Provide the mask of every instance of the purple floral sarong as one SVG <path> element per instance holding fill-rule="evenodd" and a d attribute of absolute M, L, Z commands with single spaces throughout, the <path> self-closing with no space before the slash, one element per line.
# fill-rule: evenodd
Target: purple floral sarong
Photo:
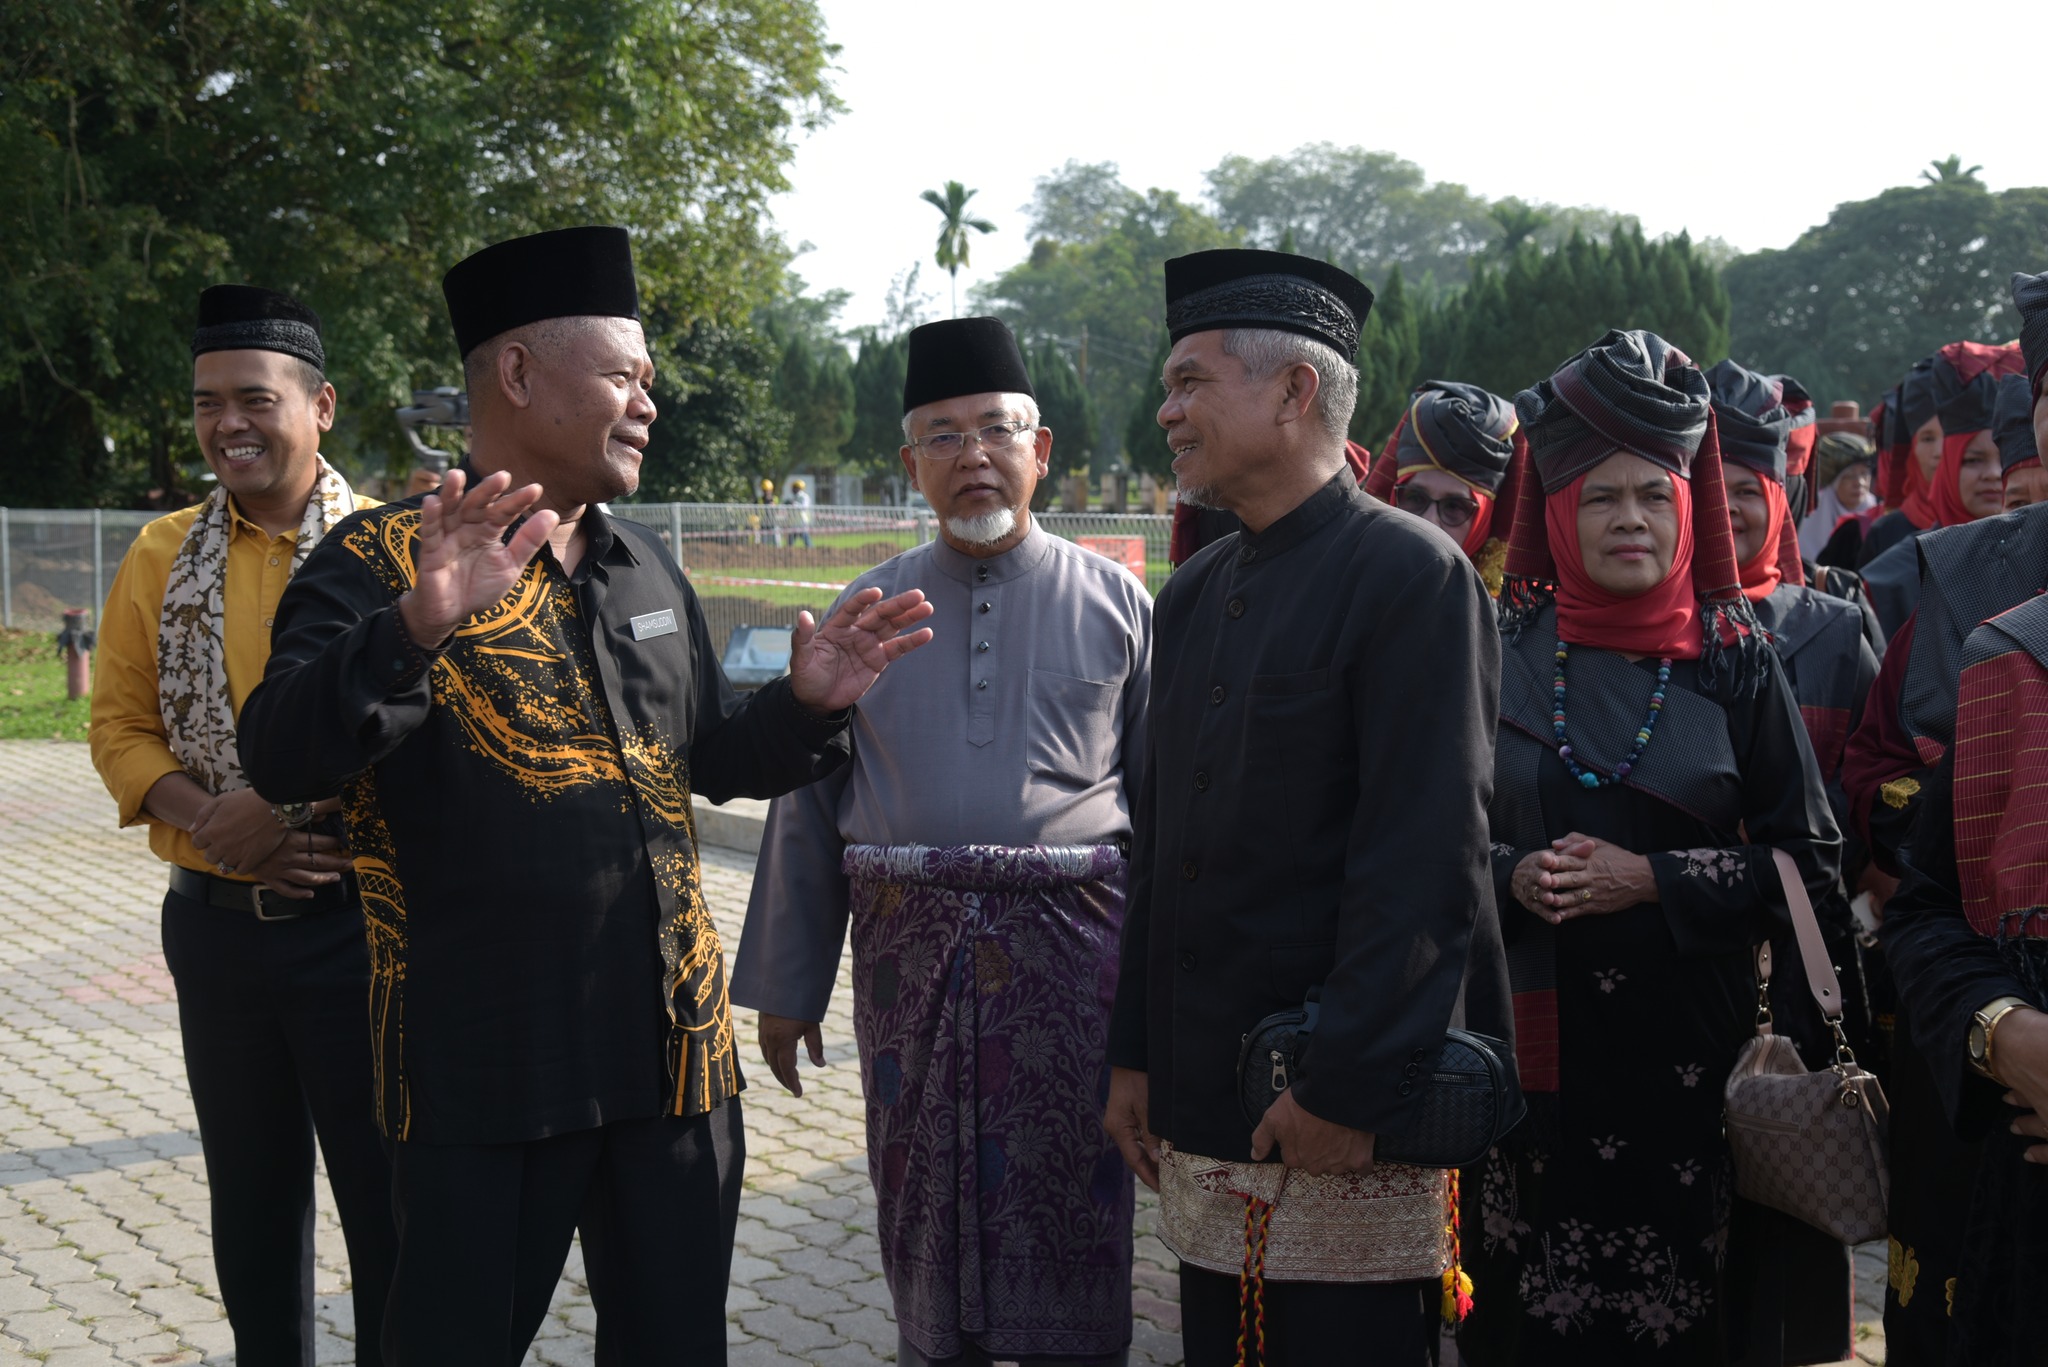
<path fill-rule="evenodd" d="M 992 1356 L 1113 1354 L 1130 1343 L 1133 1186 L 1120 1154 L 1099 1125 L 1107 1089 L 1106 1043 L 1125 902 L 1126 858 L 1116 847 L 856 846 L 847 848 L 842 867 L 850 881 L 855 1023 L 866 1103 L 869 1167 L 877 1197 L 881 1253 L 900 1331 L 927 1357 L 951 1357 L 972 1342 Z"/>

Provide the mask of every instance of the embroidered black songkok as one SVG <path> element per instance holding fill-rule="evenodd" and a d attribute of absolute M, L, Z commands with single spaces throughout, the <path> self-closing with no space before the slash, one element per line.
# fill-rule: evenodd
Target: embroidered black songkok
<path fill-rule="evenodd" d="M 2010 288 L 2013 302 L 2021 318 L 2020 344 L 2024 354 L 2026 371 L 2033 391 L 2039 394 L 2048 375 L 2048 272 L 2033 275 L 2018 271 L 2011 277 Z"/>
<path fill-rule="evenodd" d="M 1416 387 L 1395 451 L 1396 472 L 1433 465 L 1489 492 L 1498 493 L 1514 451 L 1513 436 L 1519 422 L 1511 402 L 1479 387 L 1459 382 L 1429 380 Z"/>
<path fill-rule="evenodd" d="M 993 317 L 973 317 L 928 323 L 910 332 L 903 396 L 904 412 L 956 397 L 986 393 L 1014 393 L 1036 398 L 1023 357 L 1013 334 L 1001 320 Z"/>
<path fill-rule="evenodd" d="M 221 350 L 269 350 L 292 356 L 324 372 L 325 362 L 318 314 L 287 294 L 251 285 L 219 285 L 205 289 L 200 296 L 198 322 L 190 343 L 192 357 Z"/>
<path fill-rule="evenodd" d="M 1165 263 L 1167 323 L 1172 342 L 1194 333 L 1231 328 L 1274 329 L 1305 335 L 1330 346 L 1349 362 L 1356 357 L 1361 329 L 1373 303 L 1373 292 L 1349 274 L 1324 262 L 1294 254 L 1250 249 L 1219 249 L 1174 258 Z"/>
<path fill-rule="evenodd" d="M 1908 443 L 1929 420 L 1935 417 L 1940 402 L 1951 395 L 1938 386 L 1936 375 L 1936 357 L 1930 355 L 1916 362 L 1902 381 L 1898 389 L 1899 398 L 1898 411 L 1902 440 Z M 1953 381 L 1953 371 L 1948 376 Z"/>
<path fill-rule="evenodd" d="M 1795 421 L 1783 402 L 1780 381 L 1747 369 L 1732 360 L 1723 360 L 1705 372 L 1718 427 L 1721 455 L 1783 485 L 1787 474 L 1787 442 Z"/>
<path fill-rule="evenodd" d="M 2033 426 L 2034 396 L 2027 377 L 2019 375 L 2007 375 L 1998 380 L 1992 428 L 2000 454 L 2003 471 L 2009 472 L 2019 464 L 2040 459 Z"/>
<path fill-rule="evenodd" d="M 482 343 L 517 327 L 554 318 L 594 316 L 639 319 L 638 299 L 629 236 L 623 227 L 589 226 L 539 233 L 494 244 L 457 263 L 444 276 L 442 286 L 461 354 L 466 357 Z"/>

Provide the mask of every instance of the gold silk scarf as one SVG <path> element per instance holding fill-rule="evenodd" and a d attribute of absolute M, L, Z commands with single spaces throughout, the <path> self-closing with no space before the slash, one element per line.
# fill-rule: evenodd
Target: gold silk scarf
<path fill-rule="evenodd" d="M 208 497 L 173 560 L 166 583 L 159 625 L 157 656 L 160 708 L 169 746 L 187 774 L 213 795 L 249 786 L 238 762 L 235 721 L 224 659 L 225 578 L 234 517 L 226 487 L 217 485 Z M 300 526 L 289 570 L 294 574 L 321 538 L 355 509 L 354 495 L 346 479 L 316 454 L 317 478 Z"/>

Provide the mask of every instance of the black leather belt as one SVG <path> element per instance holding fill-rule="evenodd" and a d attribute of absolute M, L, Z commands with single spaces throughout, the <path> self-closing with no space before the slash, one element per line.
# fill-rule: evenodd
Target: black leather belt
<path fill-rule="evenodd" d="M 215 907 L 252 914 L 259 921 L 288 921 L 339 910 L 355 899 L 355 881 L 352 873 L 344 873 L 340 882 L 320 888 L 308 899 L 289 898 L 257 883 L 227 879 L 171 865 L 169 887 L 182 896 Z"/>

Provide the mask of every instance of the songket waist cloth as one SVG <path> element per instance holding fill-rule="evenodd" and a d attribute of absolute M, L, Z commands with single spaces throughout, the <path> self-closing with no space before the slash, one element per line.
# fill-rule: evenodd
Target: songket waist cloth
<path fill-rule="evenodd" d="M 853 845 L 841 864 L 849 880 L 855 1023 L 865 1098 L 870 1173 L 877 1197 L 879 1245 L 900 1331 L 928 1357 L 952 1356 L 972 1343 L 993 1356 L 1090 1356 L 1116 1352 L 1130 1342 L 1133 1190 L 1130 1176 L 1099 1122 L 1107 1075 L 1106 1045 L 1125 902 L 1127 857 L 1114 845 L 1060 847 Z"/>

